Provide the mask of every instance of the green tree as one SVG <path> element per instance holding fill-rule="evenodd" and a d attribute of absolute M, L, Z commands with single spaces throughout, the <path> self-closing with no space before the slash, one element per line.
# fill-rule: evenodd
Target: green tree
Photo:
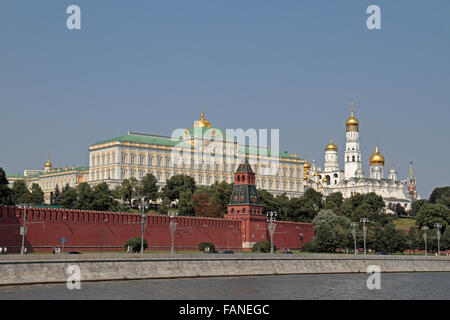
<path fill-rule="evenodd" d="M 219 183 L 218 182 L 214 183 L 211 187 L 211 191 L 210 196 L 212 196 L 217 202 L 221 204 L 223 212 L 227 212 L 227 207 L 230 201 L 230 200 L 234 185 L 232 184 L 227 183 L 223 181 Z"/>
<path fill-rule="evenodd" d="M 93 207 L 93 194 L 92 189 L 88 183 L 86 182 L 82 182 L 76 187 L 77 199 L 75 204 L 75 208 L 78 209 L 87 210 L 91 210 Z"/>
<path fill-rule="evenodd" d="M 441 250 L 450 250 L 450 227 L 447 227 L 443 233 L 442 232 L 440 243 L 441 241 Z"/>
<path fill-rule="evenodd" d="M 174 175 L 169 179 L 164 187 L 162 192 L 164 197 L 172 201 L 176 200 L 180 198 L 180 192 L 188 190 L 192 193 L 194 193 L 196 188 L 195 181 L 193 177 L 186 175 Z"/>
<path fill-rule="evenodd" d="M 31 186 L 30 200 L 29 203 L 35 205 L 42 205 L 44 202 L 44 193 L 38 184 L 34 183 Z"/>
<path fill-rule="evenodd" d="M 333 192 L 326 197 L 325 202 L 325 206 L 324 204 L 325 209 L 329 209 L 336 213 L 336 214 L 340 215 L 342 214 L 343 196 L 341 192 Z"/>
<path fill-rule="evenodd" d="M 158 209 L 159 214 L 163 215 L 167 215 L 169 212 L 169 204 L 170 204 L 168 199 L 167 198 L 163 198 L 161 203 Z"/>
<path fill-rule="evenodd" d="M 118 191 L 119 194 L 122 201 L 126 202 L 131 208 L 132 204 L 132 200 L 137 197 L 139 191 L 138 186 L 137 180 L 134 178 L 130 178 L 132 179 L 124 179 Z"/>
<path fill-rule="evenodd" d="M 111 190 L 106 182 L 102 182 L 102 183 L 95 185 L 92 190 L 92 200 L 91 209 L 101 211 L 109 211 L 117 206 L 116 201 L 113 197 Z"/>
<path fill-rule="evenodd" d="M 26 184 L 24 180 L 18 180 L 14 182 L 11 191 L 12 189 L 12 199 L 15 204 L 21 204 L 30 203 L 31 201 L 31 193 Z"/>
<path fill-rule="evenodd" d="M 13 204 L 13 200 L 11 198 L 11 190 L 9 187 L 9 183 L 6 177 L 6 175 L 3 169 L 3 168 L 0 167 L 0 205 L 8 205 Z"/>
<path fill-rule="evenodd" d="M 157 180 L 154 175 L 149 173 L 150 174 L 145 175 L 141 181 L 141 195 L 147 199 L 148 200 L 156 201 L 158 199 L 159 193 L 158 191 L 159 189 L 157 185 Z"/>
<path fill-rule="evenodd" d="M 328 209 L 324 209 L 319 212 L 313 220 L 312 222 L 315 229 L 316 229 L 323 223 L 327 223 L 331 225 L 335 225 L 335 221 L 337 217 L 337 216 L 332 210 Z"/>
<path fill-rule="evenodd" d="M 415 227 L 411 227 L 408 232 L 406 239 L 407 247 L 407 249 L 414 250 L 414 251 L 420 246 L 419 241 L 418 235 L 417 234 L 417 230 Z"/>
<path fill-rule="evenodd" d="M 185 190 L 180 193 L 180 198 L 178 202 L 178 211 L 180 215 L 187 216 L 193 216 L 194 214 L 193 199 L 193 195 L 190 190 Z"/>
<path fill-rule="evenodd" d="M 442 223 L 446 227 L 450 222 L 450 209 L 447 207 L 439 203 L 425 203 L 420 209 L 416 216 L 416 225 L 419 227 L 424 226 L 428 226 L 430 229 L 433 228 L 435 223 Z"/>
<path fill-rule="evenodd" d="M 383 227 L 379 225 L 376 226 L 375 231 L 376 242 L 375 243 L 375 250 L 380 251 L 391 253 L 396 252 L 398 244 L 399 239 L 398 238 L 398 233 L 396 232 L 394 224 L 390 223 Z"/>
<path fill-rule="evenodd" d="M 347 226 L 347 228 L 343 226 L 340 224 L 336 224 L 333 229 L 334 236 L 335 238 L 335 242 L 334 244 L 335 248 L 347 249 L 348 248 L 353 248 L 354 240 L 349 228 Z"/>
<path fill-rule="evenodd" d="M 62 193 L 59 188 L 58 183 L 55 188 L 55 190 L 51 199 L 51 204 L 57 206 L 61 205 L 62 199 Z"/>
<path fill-rule="evenodd" d="M 260 242 L 256 242 L 252 247 L 252 252 L 266 253 L 270 253 L 271 251 L 271 241 L 258 241 Z M 275 253 L 277 249 L 274 243 L 273 248 L 273 249 Z"/>
<path fill-rule="evenodd" d="M 213 243 L 207 242 L 203 242 L 198 245 L 198 247 L 199 251 L 204 252 L 205 252 L 205 251 L 208 247 L 210 252 L 214 252 L 215 250 L 215 245 Z"/>
<path fill-rule="evenodd" d="M 124 247 L 126 249 L 130 246 L 133 252 L 139 252 L 141 251 L 142 239 L 141 237 L 134 237 L 129 239 L 128 239 L 125 244 Z M 146 239 L 144 237 L 144 242 L 143 244 L 144 250 L 148 248 L 148 243 Z"/>
<path fill-rule="evenodd" d="M 412 202 L 411 207 L 410 213 L 412 217 L 415 217 L 419 211 L 422 206 L 429 202 L 425 199 L 419 199 L 421 200 L 416 200 Z"/>
<path fill-rule="evenodd" d="M 75 188 L 71 187 L 67 184 L 66 185 L 62 190 L 61 205 L 63 208 L 72 209 L 76 208 L 77 198 L 77 192 Z"/>
<path fill-rule="evenodd" d="M 292 221 L 292 216 L 290 211 L 289 204 L 290 200 L 289 199 L 285 193 L 278 195 L 274 198 L 276 209 L 275 211 L 277 212 L 280 220 L 291 221 Z"/>
<path fill-rule="evenodd" d="M 450 186 L 445 186 L 447 187 L 438 187 L 433 190 L 430 196 L 429 201 L 431 203 L 437 203 L 442 197 L 446 198 L 450 198 Z"/>
<path fill-rule="evenodd" d="M 316 246 L 319 252 L 334 252 L 336 247 L 335 246 L 335 235 L 333 231 L 333 228 L 326 222 L 320 224 L 316 230 L 314 240 Z"/>
<path fill-rule="evenodd" d="M 265 214 L 268 212 L 272 211 L 276 211 L 278 210 L 274 195 L 266 190 L 262 189 L 258 189 L 258 194 L 260 198 L 260 202 L 263 207 L 263 214 Z"/>

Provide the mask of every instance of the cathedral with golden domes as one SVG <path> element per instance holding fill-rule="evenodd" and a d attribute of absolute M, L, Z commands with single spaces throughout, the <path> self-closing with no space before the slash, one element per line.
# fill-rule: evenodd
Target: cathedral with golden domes
<path fill-rule="evenodd" d="M 305 188 L 312 188 L 323 193 L 325 196 L 333 192 L 341 192 L 344 198 L 348 198 L 355 194 L 359 193 L 363 194 L 373 192 L 383 197 L 386 205 L 386 211 L 392 213 L 391 208 L 399 204 L 408 211 L 411 207 L 411 202 L 418 198 L 416 191 L 415 179 L 412 172 L 412 163 L 410 163 L 410 178 L 403 180 L 399 180 L 396 169 L 393 164 L 386 177 L 384 172 L 385 158 L 381 153 L 378 144 L 375 149 L 369 160 L 370 170 L 368 178 L 362 167 L 362 156 L 360 148 L 359 129 L 359 120 L 354 116 L 353 102 L 352 104 L 350 117 L 346 121 L 346 141 L 344 153 L 344 168 L 342 171 L 339 162 L 338 147 L 332 140 L 325 146 L 324 163 L 323 168 L 319 167 L 314 159 L 311 165 L 305 160 L 305 174 L 304 178 L 305 182 Z"/>

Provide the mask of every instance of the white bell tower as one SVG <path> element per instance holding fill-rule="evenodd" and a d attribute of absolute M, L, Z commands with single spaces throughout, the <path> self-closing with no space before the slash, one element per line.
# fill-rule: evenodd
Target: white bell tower
<path fill-rule="evenodd" d="M 344 168 L 345 180 L 356 176 L 356 170 L 361 168 L 361 153 L 359 143 L 359 123 L 358 119 L 354 115 L 354 110 L 353 106 L 354 102 L 351 102 L 351 113 L 350 117 L 346 120 L 346 142 L 344 156 Z"/>

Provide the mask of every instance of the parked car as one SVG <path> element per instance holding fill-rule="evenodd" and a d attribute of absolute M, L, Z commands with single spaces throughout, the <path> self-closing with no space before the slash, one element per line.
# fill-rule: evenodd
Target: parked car
<path fill-rule="evenodd" d="M 386 252 L 381 251 L 383 252 L 378 252 L 378 255 L 388 255 L 388 253 Z"/>
<path fill-rule="evenodd" d="M 293 252 L 289 251 L 284 251 L 280 253 L 284 254 L 293 254 Z"/>
<path fill-rule="evenodd" d="M 226 250 L 221 252 L 223 253 L 221 254 L 234 254 L 234 251 L 230 250 Z"/>
<path fill-rule="evenodd" d="M 66 254 L 83 254 L 81 252 L 75 251 L 71 251 Z"/>

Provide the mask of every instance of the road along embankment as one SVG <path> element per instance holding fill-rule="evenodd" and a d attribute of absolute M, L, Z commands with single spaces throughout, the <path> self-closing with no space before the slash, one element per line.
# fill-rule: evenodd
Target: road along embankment
<path fill-rule="evenodd" d="M 342 273 L 366 273 L 369 265 L 377 265 L 382 272 L 394 273 L 399 272 L 450 272 L 450 257 L 387 256 L 315 255 L 289 255 L 247 254 L 219 255 L 185 254 L 172 256 L 163 254 L 133 255 L 85 255 L 76 257 L 66 255 L 56 256 L 48 255 L 0 257 L 0 285 L 66 282 L 71 275 L 74 269 L 68 267 L 74 265 L 79 266 L 81 281 L 96 281 L 140 279 L 203 277 L 279 275 Z"/>

